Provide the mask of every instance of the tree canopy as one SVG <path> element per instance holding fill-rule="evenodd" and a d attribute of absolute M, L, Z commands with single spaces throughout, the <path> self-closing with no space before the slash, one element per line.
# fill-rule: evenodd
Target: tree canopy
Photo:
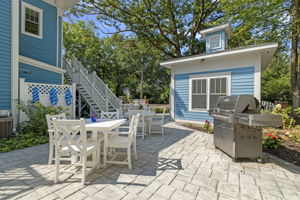
<path fill-rule="evenodd" d="M 112 90 L 118 96 L 126 95 L 126 91 L 127 89 L 133 98 L 147 97 L 151 102 L 158 103 L 168 103 L 169 86 L 170 80 L 168 70 L 159 65 L 159 61 L 164 58 L 159 51 L 140 41 L 136 38 L 123 36 L 119 34 L 115 34 L 110 37 L 104 38 L 99 38 L 95 32 L 95 26 L 92 22 L 78 21 L 75 23 L 64 22 L 64 45 L 66 52 L 66 56 L 75 55 L 82 63 L 86 67 L 91 71 L 95 71 L 104 82 L 107 83 Z"/>

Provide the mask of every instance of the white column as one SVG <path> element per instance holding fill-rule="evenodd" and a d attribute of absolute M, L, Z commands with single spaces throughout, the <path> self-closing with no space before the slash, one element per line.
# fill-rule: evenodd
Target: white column
<path fill-rule="evenodd" d="M 72 116 L 74 120 L 76 117 L 76 83 L 73 83 L 72 86 L 72 97 L 73 95 L 72 104 Z"/>
<path fill-rule="evenodd" d="M 260 102 L 261 100 L 261 53 L 256 53 L 258 54 L 253 54 L 254 63 L 255 67 L 254 74 L 254 97 L 256 97 Z"/>
<path fill-rule="evenodd" d="M 170 111 L 171 117 L 174 121 L 175 119 L 175 109 L 174 105 L 175 101 L 175 73 L 173 68 L 171 71 L 171 76 L 170 91 Z"/>
<path fill-rule="evenodd" d="M 11 108 L 12 116 L 14 120 L 13 126 L 15 130 L 17 123 L 17 116 L 16 101 L 18 98 L 18 93 L 19 87 L 18 83 L 19 73 L 19 62 L 18 64 L 19 56 L 19 1 L 11 1 L 12 5 L 12 21 L 11 26 L 12 24 L 11 39 L 12 44 L 11 53 L 11 103 Z"/>
<path fill-rule="evenodd" d="M 24 78 L 20 78 L 19 81 L 19 100 L 26 101 L 26 96 L 25 98 L 26 93 L 24 92 L 27 92 L 27 83 L 26 85 L 25 80 Z M 18 121 L 19 123 L 24 121 L 26 118 L 25 114 L 23 112 L 19 111 L 18 112 Z"/>

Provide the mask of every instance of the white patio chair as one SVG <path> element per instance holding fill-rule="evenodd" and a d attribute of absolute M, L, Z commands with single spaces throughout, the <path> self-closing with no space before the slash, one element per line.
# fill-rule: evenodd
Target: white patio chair
<path fill-rule="evenodd" d="M 151 135 L 153 133 L 162 133 L 160 134 L 164 135 L 164 121 L 165 113 L 166 109 L 164 107 L 162 115 L 161 114 L 157 114 L 150 118 L 149 121 L 149 134 Z M 152 126 L 158 127 L 158 129 L 152 130 L 153 127 Z"/>
<path fill-rule="evenodd" d="M 127 164 L 130 170 L 131 168 L 132 170 L 131 155 L 131 151 L 133 147 L 133 150 L 135 159 L 137 159 L 136 140 L 137 126 L 140 116 L 140 114 L 136 114 L 138 115 L 133 115 L 130 124 L 131 125 L 127 128 L 130 130 L 123 132 L 118 132 L 118 134 L 112 135 L 108 138 L 108 148 L 120 148 L 127 149 L 127 158 L 123 161 L 117 161 L 113 160 L 119 155 L 119 153 L 115 153 L 115 155 L 109 160 L 107 160 L 107 163 L 116 164 Z"/>
<path fill-rule="evenodd" d="M 129 110 L 128 114 L 129 118 L 129 123 L 131 122 L 132 118 L 132 116 L 139 114 L 140 114 L 141 118 L 140 116 L 139 122 L 137 126 L 139 127 L 137 128 L 141 128 L 142 132 L 141 130 L 141 134 L 138 134 L 137 132 L 137 136 L 141 136 L 142 138 L 142 140 L 144 140 L 146 129 L 146 125 L 145 116 L 143 114 L 144 110 Z"/>
<path fill-rule="evenodd" d="M 59 182 L 59 174 L 64 173 L 78 174 L 78 167 L 82 168 L 81 169 L 82 181 L 82 185 L 84 185 L 86 181 L 86 177 L 91 173 L 94 168 L 96 168 L 98 162 L 100 158 L 99 156 L 96 157 L 97 161 L 93 160 L 88 163 L 87 158 L 90 155 L 94 153 L 98 154 L 97 143 L 98 141 L 88 141 L 87 136 L 87 132 L 85 126 L 85 121 L 83 118 L 79 120 L 59 120 L 53 119 L 54 131 L 54 136 L 56 145 L 55 146 L 55 183 Z M 60 158 L 65 155 L 68 155 L 80 158 L 79 159 L 67 166 L 62 169 L 60 167 Z M 90 166 L 90 170 L 86 169 Z"/>
<path fill-rule="evenodd" d="M 61 113 L 63 114 L 52 115 L 48 114 L 47 113 L 46 118 L 48 128 L 49 140 L 49 152 L 48 161 L 48 165 L 51 165 L 53 160 L 54 160 L 53 155 L 54 150 L 55 146 L 55 139 L 53 133 L 54 135 L 54 133 L 53 119 L 63 120 L 67 118 L 66 117 L 65 113 Z M 60 158 L 63 160 L 70 160 L 70 158 Z"/>
<path fill-rule="evenodd" d="M 101 119 L 105 119 L 112 120 L 118 119 L 120 118 L 119 113 L 120 115 L 119 111 L 111 112 L 103 112 L 102 110 L 101 115 Z"/>

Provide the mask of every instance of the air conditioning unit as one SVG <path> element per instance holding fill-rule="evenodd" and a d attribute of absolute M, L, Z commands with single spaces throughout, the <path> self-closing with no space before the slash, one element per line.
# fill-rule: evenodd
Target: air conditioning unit
<path fill-rule="evenodd" d="M 10 117 L 4 116 L 0 116 L 0 138 L 7 138 L 12 136 L 13 130 L 13 119 Z"/>

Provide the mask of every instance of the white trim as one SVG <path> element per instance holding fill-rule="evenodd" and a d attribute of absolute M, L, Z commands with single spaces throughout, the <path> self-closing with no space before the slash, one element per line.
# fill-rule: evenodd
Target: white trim
<path fill-rule="evenodd" d="M 208 36 L 209 48 L 209 50 L 213 50 L 216 49 L 221 48 L 222 45 L 220 44 L 222 43 L 221 38 L 221 34 L 215 34 L 217 35 Z M 217 47 L 211 48 L 211 38 L 215 38 L 213 37 L 219 37 L 219 45 Z"/>
<path fill-rule="evenodd" d="M 58 73 L 65 73 L 66 71 L 66 70 L 59 68 L 56 66 L 50 65 L 46 63 L 42 62 L 26 57 L 20 55 L 19 58 L 19 62 L 30 65 L 44 69 Z"/>
<path fill-rule="evenodd" d="M 225 30 L 225 31 L 229 39 L 232 34 L 232 30 L 229 24 L 225 24 L 223 25 L 222 25 L 211 28 L 203 30 L 200 31 L 201 36 L 204 37 L 206 37 L 204 36 L 210 33 L 219 31 L 224 30 Z"/>
<path fill-rule="evenodd" d="M 63 15 L 63 12 L 79 2 L 79 0 L 41 0 L 44 2 L 48 3 L 48 4 L 58 8 L 62 10 L 62 14 L 60 15 Z"/>
<path fill-rule="evenodd" d="M 61 39 L 60 37 L 61 41 L 61 46 L 60 53 L 61 59 L 60 57 L 61 61 L 61 68 L 63 68 L 63 17 L 61 17 Z"/>
<path fill-rule="evenodd" d="M 174 110 L 175 103 L 174 105 L 175 101 L 175 76 L 174 78 L 175 74 L 174 69 L 172 69 L 171 72 L 171 83 L 170 83 L 171 85 L 170 90 L 171 88 L 170 95 L 171 93 L 170 104 L 170 111 L 171 117 L 174 121 L 175 117 L 175 108 Z"/>
<path fill-rule="evenodd" d="M 190 75 L 189 80 L 189 112 L 207 112 L 210 108 L 209 109 L 210 93 L 210 79 L 219 78 L 226 78 L 226 95 L 231 95 L 231 72 L 226 72 L 222 73 L 211 73 L 194 75 Z M 206 109 L 192 109 L 192 81 L 195 80 L 207 80 L 206 85 L 206 100 L 207 102 Z"/>
<path fill-rule="evenodd" d="M 170 68 L 173 67 L 172 64 L 176 64 L 180 63 L 193 61 L 205 59 L 231 55 L 243 53 L 247 53 L 263 50 L 274 48 L 274 52 L 278 46 L 278 43 L 273 43 L 271 44 L 264 45 L 258 46 L 251 46 L 246 48 L 230 50 L 222 51 L 217 53 L 203 54 L 197 56 L 193 56 L 184 58 L 161 62 L 160 65 Z"/>
<path fill-rule="evenodd" d="M 189 76 L 189 78 L 195 79 L 199 78 L 198 79 L 202 78 L 206 78 L 213 77 L 211 78 L 226 76 L 231 76 L 232 72 L 220 72 L 218 73 L 207 73 L 192 75 Z"/>
<path fill-rule="evenodd" d="M 43 39 L 43 10 L 30 4 L 26 3 L 22 1 L 22 11 L 21 26 L 21 30 L 22 34 L 28 35 L 34 37 L 41 39 Z M 25 9 L 26 7 L 35 11 L 39 13 L 39 35 L 31 34 L 33 33 L 27 32 L 25 30 L 25 18 L 26 20 L 25 13 L 26 15 Z"/>
<path fill-rule="evenodd" d="M 57 35 L 56 48 L 57 52 L 56 53 L 56 66 L 58 66 L 59 62 L 58 63 L 59 55 L 59 16 L 57 11 L 57 19 L 56 17 L 57 21 L 57 32 L 56 37 Z"/>
<path fill-rule="evenodd" d="M 256 97 L 260 102 L 261 100 L 261 56 L 262 58 L 261 54 L 257 54 L 259 55 L 254 55 L 255 57 L 253 58 L 255 63 L 254 66 L 255 66 L 254 77 L 254 97 Z"/>
<path fill-rule="evenodd" d="M 14 128 L 16 128 L 17 122 L 17 117 L 16 100 L 18 99 L 19 89 L 18 81 L 19 75 L 19 64 L 18 60 L 19 52 L 19 1 L 11 1 L 12 5 L 12 19 L 11 23 L 12 27 L 11 34 L 11 43 L 12 41 L 11 50 L 11 63 L 12 67 L 11 74 L 11 113 L 14 120 L 13 125 Z"/>

